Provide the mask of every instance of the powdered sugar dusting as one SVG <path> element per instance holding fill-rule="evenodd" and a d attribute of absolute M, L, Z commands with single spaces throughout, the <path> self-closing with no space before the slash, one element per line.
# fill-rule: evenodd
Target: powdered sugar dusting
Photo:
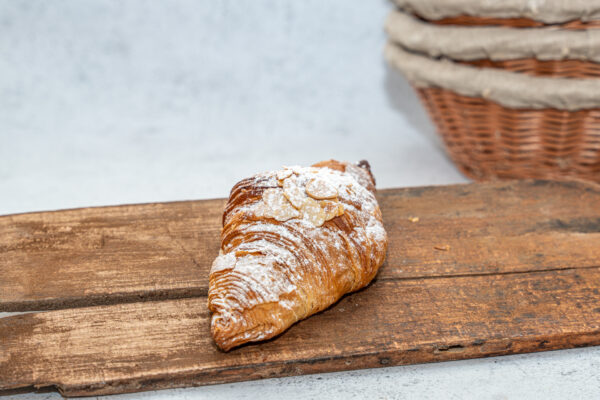
<path fill-rule="evenodd" d="M 224 232 L 253 240 L 224 241 L 221 253 L 214 262 L 210 273 L 209 306 L 214 313 L 213 324 L 218 323 L 225 340 L 240 344 L 250 340 L 259 340 L 276 335 L 296 321 L 322 309 L 337 300 L 340 294 L 333 289 L 331 278 L 348 280 L 347 291 L 356 290 L 370 282 L 383 260 L 387 243 L 387 237 L 381 221 L 381 214 L 374 195 L 367 187 L 373 187 L 368 174 L 359 167 L 349 168 L 344 172 L 324 167 L 294 167 L 256 175 L 250 180 L 259 183 L 264 188 L 260 197 L 233 208 L 225 218 Z M 268 314 L 262 313 L 260 306 L 273 303 Z M 325 223 L 336 218 L 344 218 L 342 225 Z M 361 257 L 359 253 L 367 254 L 367 258 Z M 307 291 L 312 293 L 308 298 Z"/>
<path fill-rule="evenodd" d="M 283 181 L 283 194 L 288 201 L 297 209 L 301 209 L 304 203 L 307 199 L 307 195 L 305 191 L 297 182 L 297 179 L 294 177 L 289 177 Z"/>
<path fill-rule="evenodd" d="M 290 203 L 282 191 L 277 188 L 271 188 L 263 191 L 263 198 L 264 208 L 260 208 L 262 215 L 273 218 L 279 221 L 286 221 L 292 218 L 300 217 L 301 215 Z"/>
<path fill-rule="evenodd" d="M 317 200 L 330 199 L 337 197 L 338 193 L 336 189 L 327 182 L 321 179 L 313 178 L 307 182 L 306 187 L 306 193 L 310 196 Z"/>
<path fill-rule="evenodd" d="M 217 272 L 224 271 L 222 270 L 233 268 L 236 262 L 236 258 L 234 254 L 230 253 L 224 255 L 221 251 L 219 255 L 213 262 L 210 272 L 211 275 Z"/>

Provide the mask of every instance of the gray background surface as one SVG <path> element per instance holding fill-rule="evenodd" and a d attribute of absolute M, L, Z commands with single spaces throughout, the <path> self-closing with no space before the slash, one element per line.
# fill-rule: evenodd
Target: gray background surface
<path fill-rule="evenodd" d="M 98 205 L 225 197 L 236 180 L 255 172 L 292 164 L 307 164 L 324 159 L 370 160 L 380 188 L 466 182 L 443 154 L 431 125 L 407 83 L 383 64 L 382 51 L 385 40 L 382 28 L 389 4 L 382 0 L 308 0 L 100 1 L 0 1 L 0 214 Z M 600 347 L 515 356 L 317 375 L 118 396 L 114 399 L 328 398 L 402 398 L 552 399 L 600 397 Z M 9 399 L 60 399 L 56 392 L 5 397 Z"/>

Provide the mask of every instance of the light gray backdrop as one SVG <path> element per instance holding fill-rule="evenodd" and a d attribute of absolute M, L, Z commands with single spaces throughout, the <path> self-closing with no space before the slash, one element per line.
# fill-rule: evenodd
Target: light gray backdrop
<path fill-rule="evenodd" d="M 382 0 L 316 0 L 90 1 L 26 1 L 0 0 L 0 214 L 96 205 L 225 197 L 236 180 L 252 173 L 291 164 L 306 164 L 329 158 L 370 160 L 380 188 L 466 182 L 441 151 L 432 127 L 407 83 L 383 64 L 383 18 L 391 6 Z M 145 393 L 144 399 L 307 398 L 325 396 L 330 399 L 369 398 L 475 398 L 479 399 L 534 398 L 600 398 L 600 347 L 527 355 L 277 379 L 235 384 Z M 13 396 L 7 399 L 59 399 L 58 393 Z M 140 398 L 138 394 L 114 397 L 118 399 Z"/>

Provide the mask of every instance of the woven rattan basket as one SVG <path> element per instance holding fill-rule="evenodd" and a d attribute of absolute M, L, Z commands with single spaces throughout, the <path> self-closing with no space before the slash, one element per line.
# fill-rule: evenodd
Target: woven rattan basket
<path fill-rule="evenodd" d="M 581 107 L 546 107 L 537 103 L 533 108 L 524 103 L 516 107 L 486 98 L 484 89 L 479 96 L 466 95 L 459 90 L 436 85 L 414 85 L 417 92 L 442 138 L 448 153 L 463 173 L 477 180 L 524 178 L 550 178 L 554 179 L 575 178 L 600 182 L 600 91 L 596 103 Z M 590 60 L 579 56 L 569 59 L 570 54 L 561 53 L 555 56 L 547 52 L 540 57 L 523 57 L 505 52 L 496 59 L 478 57 L 476 52 L 462 54 L 454 59 L 453 54 L 444 54 L 445 48 L 422 49 L 421 31 L 413 39 L 409 39 L 399 44 L 413 52 L 426 52 L 431 57 L 442 57 L 453 58 L 456 64 L 483 69 L 493 69 L 536 77 L 557 78 L 566 86 L 570 77 L 582 82 L 585 77 L 591 82 L 600 82 L 600 64 L 598 58 Z M 451 26 L 476 27 L 495 27 L 504 31 L 508 28 L 548 28 L 554 31 L 577 31 L 576 35 L 585 35 L 585 29 L 600 28 L 600 20 L 585 21 L 577 20 L 561 21 L 550 24 L 530 18 L 518 17 L 505 18 L 464 15 L 451 15 L 443 18 L 427 20 L 421 15 L 420 22 L 442 27 Z M 388 31 L 393 42 L 394 36 L 388 22 Z"/>
<path fill-rule="evenodd" d="M 600 182 L 600 108 L 571 111 L 552 109 L 513 109 L 488 100 L 461 95 L 449 90 L 438 88 L 416 88 L 419 96 L 442 137 L 449 155 L 464 174 L 477 180 L 528 178 L 576 178 Z"/>
<path fill-rule="evenodd" d="M 595 80 L 588 91 L 586 80 L 562 78 L 561 90 L 568 93 L 582 91 L 587 93 L 587 101 L 576 105 L 568 99 L 546 103 L 542 94 L 533 93 L 522 101 L 505 104 L 487 95 L 487 89 L 483 84 L 472 93 L 458 93 L 456 88 L 449 88 L 436 82 L 424 86 L 419 77 L 415 79 L 414 74 L 420 71 L 416 68 L 408 70 L 399 67 L 413 84 L 442 138 L 449 155 L 464 174 L 477 180 L 528 178 L 545 178 L 556 179 L 573 178 L 600 182 L 600 80 Z M 512 72 L 487 71 L 520 80 L 517 89 L 510 89 L 511 82 L 506 83 L 513 95 L 529 85 L 526 80 L 552 82 L 553 78 L 530 77 Z M 471 71 L 477 72 L 483 69 L 452 63 L 464 70 L 463 76 L 455 79 L 454 83 L 469 80 Z M 405 52 L 387 57 L 393 65 L 399 60 L 403 62 L 410 56 L 418 57 Z M 417 56 L 442 65 L 449 62 L 433 60 L 423 56 Z M 444 73 L 439 76 L 452 78 L 452 72 Z M 422 71 L 431 71 L 430 65 L 425 65 Z M 389 45 L 395 51 L 401 51 Z M 471 87 L 478 85 L 472 82 Z"/>

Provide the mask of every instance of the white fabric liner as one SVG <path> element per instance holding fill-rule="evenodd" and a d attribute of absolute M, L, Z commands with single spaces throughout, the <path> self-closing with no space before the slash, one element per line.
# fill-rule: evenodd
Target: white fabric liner
<path fill-rule="evenodd" d="M 443 56 L 460 60 L 471 60 L 480 59 L 503 60 L 525 58 L 536 58 L 542 60 L 576 59 L 600 62 L 600 29 L 578 30 L 566 30 L 549 27 L 539 28 L 474 27 L 450 26 L 436 25 L 424 22 L 406 13 L 396 11 L 391 13 L 386 22 L 386 30 L 391 40 L 406 48 L 436 57 Z"/>
<path fill-rule="evenodd" d="M 503 18 L 515 18 L 524 17 L 548 24 L 568 22 L 574 20 L 588 21 L 600 18 L 600 0 L 475 0 L 393 0 L 395 4 L 401 8 L 416 14 L 426 19 L 433 20 L 463 15 L 473 16 Z"/>
<path fill-rule="evenodd" d="M 538 109 L 551 108 L 574 111 L 579 109 L 600 108 L 600 79 L 579 79 L 536 77 L 507 71 L 489 68 L 479 68 L 457 64 L 446 59 L 436 60 L 429 57 L 412 53 L 392 43 L 388 43 L 385 50 L 385 55 L 388 62 L 403 73 L 411 83 L 419 87 L 437 87 L 447 89 L 462 95 L 487 99 L 511 108 L 529 108 Z"/>

